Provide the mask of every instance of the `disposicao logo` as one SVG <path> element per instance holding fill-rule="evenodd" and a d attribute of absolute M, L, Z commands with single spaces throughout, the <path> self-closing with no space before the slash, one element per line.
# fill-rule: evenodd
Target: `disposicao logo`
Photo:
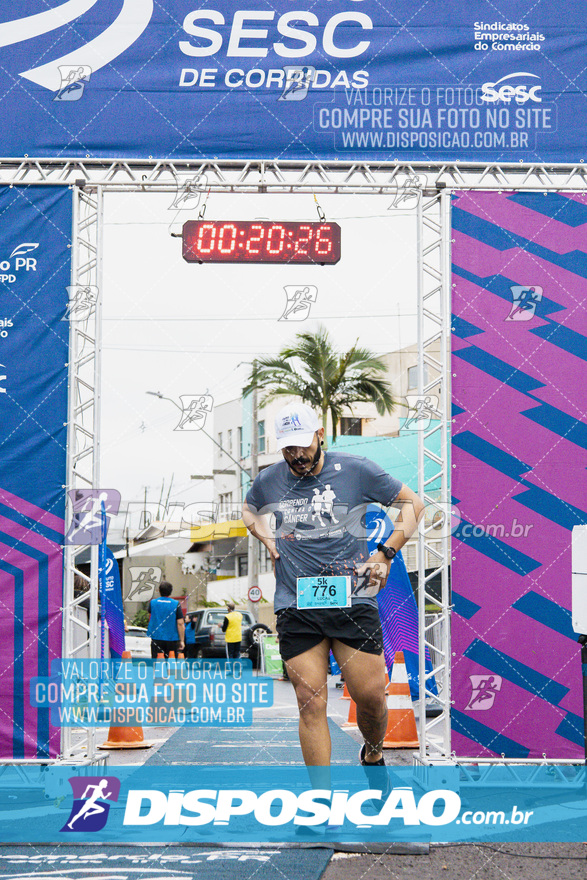
<path fill-rule="evenodd" d="M 59 67 L 86 67 L 95 72 L 113 61 L 134 43 L 142 34 L 150 22 L 154 7 L 154 0 L 124 0 L 122 8 L 114 21 L 99 35 L 74 51 L 43 64 L 20 73 L 21 76 L 51 91 L 58 92 L 62 87 L 62 73 Z M 68 0 L 57 7 L 36 14 L 0 24 L 0 48 L 17 44 L 63 28 L 79 18 L 95 6 L 100 0 Z"/>
<path fill-rule="evenodd" d="M 378 813 L 372 811 L 364 813 L 362 809 L 368 802 L 381 804 L 381 790 L 365 789 L 350 795 L 348 791 L 308 790 L 298 793 L 285 789 L 268 790 L 259 795 L 249 790 L 233 790 L 203 789 L 186 791 L 178 789 L 165 793 L 159 790 L 129 790 L 123 824 L 127 826 L 151 826 L 163 821 L 165 826 L 177 826 L 230 825 L 232 818 L 250 816 L 260 825 L 276 827 L 292 823 L 296 826 L 312 826 L 324 824 L 341 826 L 346 821 L 359 827 L 386 826 L 393 820 L 400 820 L 404 826 L 437 826 L 452 823 L 459 815 L 461 804 L 460 796 L 452 790 L 441 789 L 425 792 L 417 802 L 411 787 L 398 787 L 393 789 Z"/>
<path fill-rule="evenodd" d="M 82 777 L 69 778 L 73 792 L 74 800 L 70 815 L 61 832 L 96 832 L 101 830 L 105 827 L 110 809 L 110 805 L 107 801 L 117 802 L 120 791 L 120 780 L 114 777 Z"/>

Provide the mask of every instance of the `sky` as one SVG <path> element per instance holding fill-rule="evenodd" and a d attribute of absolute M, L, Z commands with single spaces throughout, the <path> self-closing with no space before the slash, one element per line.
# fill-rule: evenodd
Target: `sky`
<path fill-rule="evenodd" d="M 187 220 L 196 219 L 202 206 L 185 205 L 185 210 L 172 209 L 173 193 L 110 193 L 105 196 L 101 452 L 101 486 L 120 490 L 124 502 L 165 499 L 186 503 L 212 500 L 212 481 L 190 480 L 192 474 L 211 474 L 213 443 L 202 431 L 178 431 L 180 396 L 210 394 L 217 405 L 240 396 L 254 356 L 275 354 L 298 334 L 325 325 L 338 348 L 347 349 L 357 340 L 380 355 L 416 342 L 416 212 L 391 207 L 390 195 L 322 195 L 318 201 L 328 220 L 341 226 L 342 257 L 336 266 L 190 264 L 182 259 L 181 238 L 173 237 Z M 210 194 L 206 201 L 206 220 L 256 219 L 318 221 L 316 202 L 311 194 Z M 285 285 L 316 286 L 318 295 L 305 322 L 279 321 L 286 303 Z M 205 430 L 213 434 L 213 411 L 207 416 Z M 167 400 L 151 396 L 148 392 L 160 392 Z"/>

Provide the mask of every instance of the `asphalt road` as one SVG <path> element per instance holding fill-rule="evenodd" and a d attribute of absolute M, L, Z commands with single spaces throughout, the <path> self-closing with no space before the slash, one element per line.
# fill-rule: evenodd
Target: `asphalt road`
<path fill-rule="evenodd" d="M 587 846 L 581 843 L 539 843 L 533 844 L 509 843 L 501 845 L 432 845 L 429 854 L 415 856 L 378 854 L 380 855 L 335 853 L 321 880 L 400 880 L 488 880 L 584 880 L 587 876 Z"/>
<path fill-rule="evenodd" d="M 336 851 L 321 880 L 421 880 L 540 880 L 587 880 L 587 845 L 580 843 L 509 843 L 501 844 L 467 844 L 431 845 L 427 853 L 415 855 L 399 855 L 382 852 L 374 854 L 366 852 L 354 853 Z M 141 764 L 176 731 L 171 728 L 145 728 L 145 739 L 153 742 L 153 749 L 110 752 L 109 764 Z M 297 709 L 292 686 L 289 682 L 275 682 L 274 706 L 270 709 L 255 711 L 256 718 L 266 721 L 270 718 L 297 718 Z M 336 679 L 332 677 L 329 689 L 329 716 L 341 726 L 348 718 L 348 702 L 340 700 L 341 691 L 334 688 Z M 413 750 L 386 750 L 385 755 L 387 764 L 412 765 Z M 345 731 L 358 743 L 362 743 L 361 735 L 355 728 Z M 243 756 L 243 763 L 249 763 L 252 754 L 248 749 L 248 754 Z M 263 880 L 262 869 L 257 875 L 256 880 Z M 98 736 L 99 742 L 107 736 Z M 587 826 L 584 837 L 587 842 Z"/>

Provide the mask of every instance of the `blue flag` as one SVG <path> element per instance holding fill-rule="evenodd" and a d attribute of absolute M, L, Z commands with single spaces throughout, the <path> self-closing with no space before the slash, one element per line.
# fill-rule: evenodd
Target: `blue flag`
<path fill-rule="evenodd" d="M 120 658 L 125 649 L 125 636 L 122 597 L 118 565 L 106 543 L 107 527 L 107 519 L 102 501 L 102 539 L 99 556 L 99 570 L 100 592 L 102 612 L 102 657 L 104 653 L 104 624 L 107 623 L 109 631 L 110 656 Z"/>
<path fill-rule="evenodd" d="M 377 598 L 382 626 L 385 659 L 387 667 L 392 668 L 396 651 L 403 651 L 412 700 L 419 699 L 418 621 L 418 609 L 401 550 L 393 560 L 386 585 L 380 592 Z M 366 526 L 369 531 L 369 552 L 373 553 L 378 542 L 384 543 L 393 531 L 393 523 L 380 508 L 370 507 L 365 518 Z M 428 689 L 433 694 L 437 694 L 436 678 L 432 677 L 428 679 Z M 432 672 L 432 665 L 428 650 L 426 648 L 425 667 L 427 673 Z"/>

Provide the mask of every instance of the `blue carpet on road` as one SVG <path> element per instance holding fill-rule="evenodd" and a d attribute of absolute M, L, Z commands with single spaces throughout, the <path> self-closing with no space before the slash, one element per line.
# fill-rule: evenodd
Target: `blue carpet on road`
<path fill-rule="evenodd" d="M 252 727 L 208 728 L 189 726 L 181 728 L 146 761 L 148 765 L 177 764 L 192 764 L 235 765 L 239 764 L 278 765 L 302 765 L 303 761 L 298 735 L 298 721 L 291 719 L 276 719 L 264 721 L 255 721 Z M 328 720 L 332 742 L 332 764 L 358 764 L 359 747 L 355 741 L 332 721 Z"/>
<path fill-rule="evenodd" d="M 113 846 L 98 844 L 77 846 L 59 845 L 46 846 L 36 845 L 3 847 L 0 851 L 0 878 L 35 878 L 39 880 L 87 880 L 91 878 L 106 878 L 110 880 L 184 880 L 278 880 L 319 880 L 332 856 L 332 849 L 264 849 L 244 848 L 224 849 L 173 845 L 169 846 Z"/>

